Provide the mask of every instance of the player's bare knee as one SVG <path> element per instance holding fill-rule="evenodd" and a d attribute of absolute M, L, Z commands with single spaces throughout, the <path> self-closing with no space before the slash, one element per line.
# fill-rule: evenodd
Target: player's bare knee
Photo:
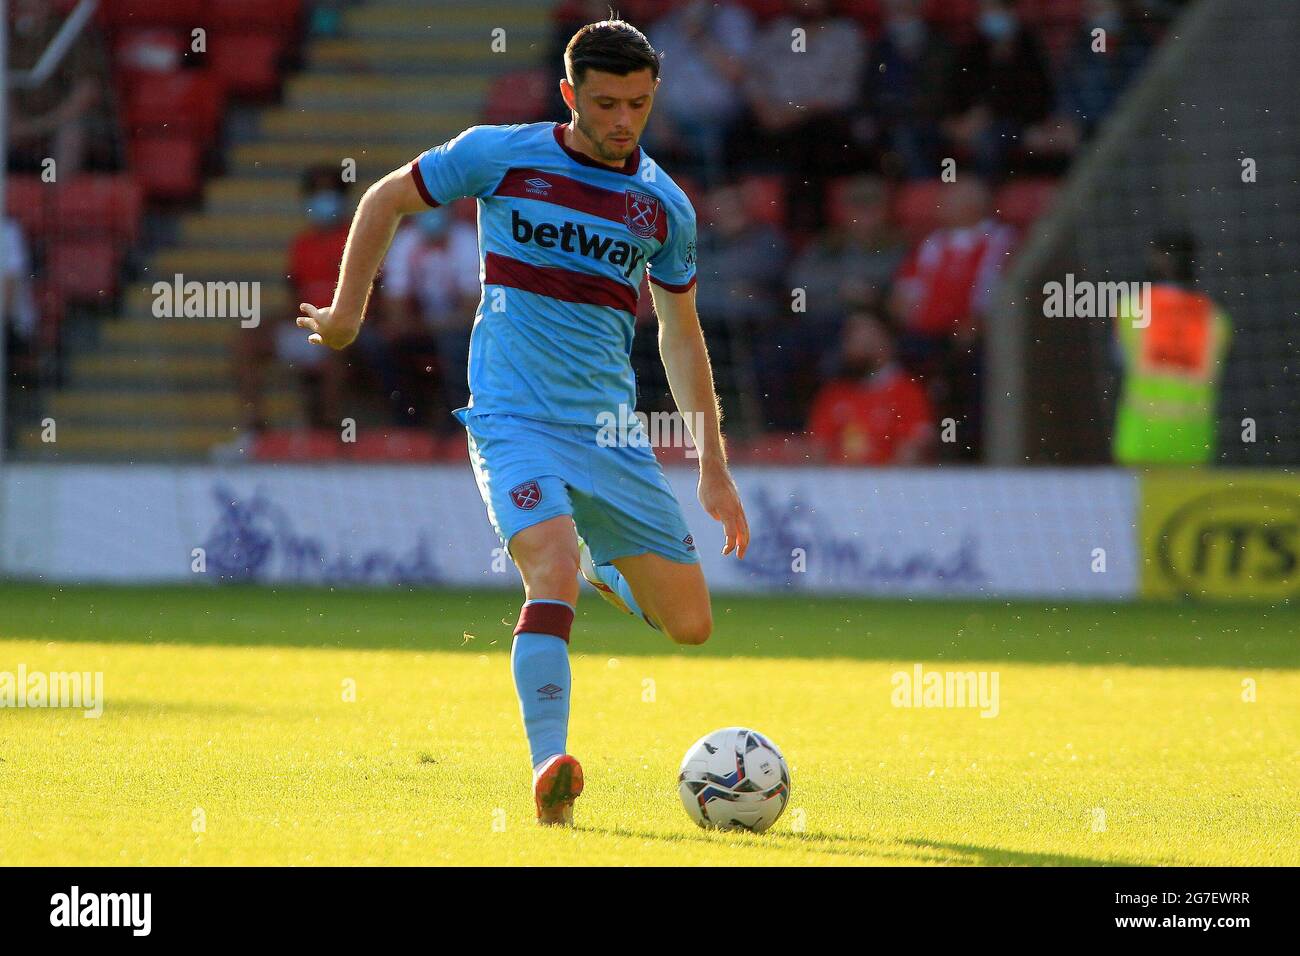
<path fill-rule="evenodd" d="M 713 623 L 711 613 L 706 610 L 703 614 L 684 616 L 674 621 L 667 629 L 668 636 L 676 643 L 684 645 L 700 645 L 706 642 L 711 635 Z"/>

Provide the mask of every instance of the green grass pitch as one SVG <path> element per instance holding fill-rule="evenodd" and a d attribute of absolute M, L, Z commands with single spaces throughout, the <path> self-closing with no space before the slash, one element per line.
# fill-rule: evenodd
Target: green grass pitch
<path fill-rule="evenodd" d="M 0 671 L 103 671 L 106 705 L 100 720 L 62 709 L 0 709 L 0 865 L 457 864 L 802 864 L 951 865 L 1300 864 L 1300 613 L 1293 607 L 920 602 L 716 596 L 715 635 L 703 648 L 679 648 L 585 592 L 572 639 L 574 697 L 569 749 L 583 761 L 588 781 L 573 831 L 540 830 L 533 821 L 528 760 L 506 656 L 519 599 L 515 593 L 388 590 L 62 588 L 0 584 Z M 679 805 L 674 778 L 685 747 L 705 732 L 730 724 L 758 728 L 781 746 L 793 768 L 792 801 L 781 821 L 765 835 L 710 833 L 694 827 Z M 919 663 L 929 670 L 998 672 L 999 714 L 983 719 L 977 710 L 894 707 L 891 675 Z"/>

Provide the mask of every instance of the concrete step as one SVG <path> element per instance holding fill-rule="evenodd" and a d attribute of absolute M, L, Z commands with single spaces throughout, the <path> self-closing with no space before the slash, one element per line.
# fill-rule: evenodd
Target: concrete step
<path fill-rule="evenodd" d="M 182 275 L 186 281 L 228 281 L 285 280 L 287 249 L 282 247 L 266 248 L 211 248 L 178 247 L 161 250 L 154 254 L 144 277 L 150 287 L 156 281 L 172 281 L 176 274 Z"/>
<path fill-rule="evenodd" d="M 223 212 L 219 213 L 203 213 L 186 216 L 182 221 L 180 235 L 183 244 L 191 247 L 236 246 L 251 248 L 272 246 L 285 247 L 308 224 L 300 212 L 293 214 Z"/>
<path fill-rule="evenodd" d="M 481 107 L 489 87 L 489 77 L 458 75 L 449 76 L 427 75 L 417 77 L 381 75 L 351 75 L 321 72 L 300 74 L 287 79 L 285 89 L 285 103 L 288 108 L 377 108 L 436 111 L 440 110 L 477 112 Z"/>
<path fill-rule="evenodd" d="M 358 182 L 369 183 L 414 159 L 424 149 L 413 144 L 369 144 L 358 138 L 351 143 L 327 141 L 312 141 L 292 143 L 253 143 L 237 146 L 231 151 L 229 167 L 233 174 L 247 176 L 273 176 L 300 175 L 307 166 L 319 164 L 341 167 L 345 157 L 356 161 Z M 426 143 L 432 146 L 442 142 L 458 131 L 440 133 L 432 129 Z"/>
<path fill-rule="evenodd" d="M 164 402 L 150 392 L 130 392 L 90 389 L 71 389 L 52 395 L 47 413 L 54 418 L 61 430 L 65 422 L 80 431 L 92 425 L 109 426 L 155 425 L 160 427 L 195 426 L 228 428 L 239 424 L 243 415 L 234 390 L 193 391 L 171 395 Z M 266 393 L 264 401 L 267 415 L 275 425 L 290 426 L 298 420 L 301 410 L 299 395 L 289 389 Z"/>
<path fill-rule="evenodd" d="M 343 17 L 344 29 L 349 36 L 372 38 L 401 38 L 435 32 L 440 36 L 460 38 L 476 38 L 498 27 L 506 30 L 507 44 L 517 34 L 549 34 L 551 10 L 545 4 L 501 4 L 494 6 L 475 3 L 458 6 L 445 3 L 400 5 L 375 3 L 348 10 Z"/>
<path fill-rule="evenodd" d="M 265 141 L 305 140 L 380 143 L 406 143 L 418 153 L 447 139 L 451 130 L 460 131 L 478 123 L 478 111 L 466 109 L 457 111 L 445 110 L 434 112 L 397 110 L 387 107 L 320 107 L 312 109 L 266 110 L 260 118 L 260 130 Z M 436 141 L 429 138 L 436 134 L 442 134 Z"/>
<path fill-rule="evenodd" d="M 296 316 L 298 303 L 293 301 L 287 283 L 281 278 L 269 280 L 262 280 L 260 288 L 260 304 L 263 318 L 279 315 Z M 139 319 L 154 323 L 174 320 L 156 317 L 153 312 L 154 295 L 150 284 L 138 284 L 127 290 L 123 322 Z M 185 319 L 179 318 L 174 321 L 188 323 L 199 323 L 206 320 L 193 318 Z M 213 322 L 224 322 L 228 320 L 212 319 Z M 167 281 L 172 281 L 170 277 L 166 277 Z"/>
<path fill-rule="evenodd" d="M 379 73 L 436 75 L 475 74 L 486 76 L 535 63 L 547 45 L 545 33 L 537 32 L 512 39 L 507 33 L 504 50 L 494 51 L 490 27 L 478 37 L 469 39 L 448 38 L 438 35 L 409 38 L 346 38 L 319 40 L 311 44 L 306 52 L 307 69 L 349 71 L 361 69 Z"/>
<path fill-rule="evenodd" d="M 159 353 L 228 351 L 239 328 L 238 320 L 223 320 L 172 318 L 126 319 L 101 325 L 99 346 L 102 352 L 130 353 L 142 355 Z"/>
<path fill-rule="evenodd" d="M 152 460 L 172 458 L 205 458 L 214 446 L 230 441 L 240 433 L 237 428 L 217 426 L 185 426 L 163 427 L 149 424 L 140 427 L 116 426 L 58 427 L 56 443 L 42 442 L 39 428 L 21 430 L 17 436 L 18 444 L 25 458 L 41 460 L 77 459 L 114 460 Z"/>

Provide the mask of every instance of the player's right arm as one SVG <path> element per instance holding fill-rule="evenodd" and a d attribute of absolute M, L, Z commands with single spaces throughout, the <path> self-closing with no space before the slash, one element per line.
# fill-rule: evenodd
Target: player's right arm
<path fill-rule="evenodd" d="M 319 308 L 310 303 L 301 303 L 297 325 L 310 331 L 309 343 L 343 349 L 356 338 L 361 325 L 372 285 L 402 216 L 429 208 L 419 192 L 408 164 L 384 177 L 369 188 L 361 200 L 351 225 L 333 301 L 330 305 Z"/>
<path fill-rule="evenodd" d="M 445 143 L 423 153 L 415 161 L 387 175 L 365 192 L 351 226 L 332 305 L 319 309 L 308 303 L 301 304 L 297 324 L 312 333 L 308 341 L 340 349 L 353 342 L 359 330 L 373 281 L 402 216 L 471 196 L 485 196 L 503 172 L 508 157 L 507 138 L 520 127 L 474 126 Z"/>

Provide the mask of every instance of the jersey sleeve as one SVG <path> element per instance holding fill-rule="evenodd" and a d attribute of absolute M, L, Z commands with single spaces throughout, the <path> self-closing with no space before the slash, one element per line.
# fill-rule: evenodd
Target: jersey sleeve
<path fill-rule="evenodd" d="M 502 141 L 508 128 L 493 126 L 475 126 L 467 129 L 452 139 L 423 153 L 411 163 L 411 173 L 421 197 L 432 207 L 444 205 L 461 198 L 481 196 L 497 182 L 501 174 Z"/>
<path fill-rule="evenodd" d="M 647 267 L 648 278 L 657 285 L 675 293 L 687 292 L 696 282 L 696 215 L 689 201 L 684 198 L 678 203 L 670 206 L 668 235 L 664 243 L 650 258 Z"/>

